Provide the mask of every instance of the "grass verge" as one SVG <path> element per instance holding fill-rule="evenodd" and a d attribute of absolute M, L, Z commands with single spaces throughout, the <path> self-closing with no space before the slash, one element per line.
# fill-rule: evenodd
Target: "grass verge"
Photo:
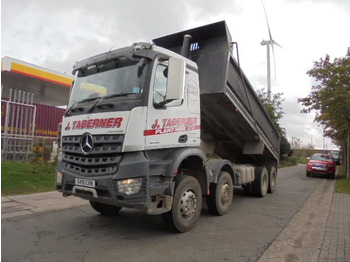
<path fill-rule="evenodd" d="M 292 156 L 282 159 L 281 160 L 279 163 L 279 168 L 290 167 L 290 166 L 294 166 L 298 165 L 298 161 L 296 157 L 295 156 Z"/>
<path fill-rule="evenodd" d="M 350 194 L 350 179 L 347 179 L 345 175 L 345 167 L 343 166 L 338 166 L 338 175 L 336 181 L 335 189 L 334 192 L 339 193 L 343 193 Z"/>
<path fill-rule="evenodd" d="M 55 174 L 56 166 L 48 164 L 36 164 L 20 162 L 1 162 L 1 195 L 3 196 L 35 193 L 51 191 L 55 190 Z"/>

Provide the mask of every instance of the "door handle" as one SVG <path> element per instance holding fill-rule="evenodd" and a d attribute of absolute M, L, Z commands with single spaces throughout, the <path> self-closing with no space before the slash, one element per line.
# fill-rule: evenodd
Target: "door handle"
<path fill-rule="evenodd" d="M 178 140 L 179 143 L 186 143 L 188 139 L 188 136 L 186 135 L 181 135 Z"/>

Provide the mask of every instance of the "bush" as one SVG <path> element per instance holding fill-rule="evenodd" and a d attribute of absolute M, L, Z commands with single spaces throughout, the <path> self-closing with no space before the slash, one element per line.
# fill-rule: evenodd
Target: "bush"
<path fill-rule="evenodd" d="M 279 168 L 281 168 L 293 166 L 297 165 L 297 158 L 295 156 L 291 156 L 291 157 L 284 158 L 284 160 L 281 160 L 279 163 Z"/>
<path fill-rule="evenodd" d="M 298 160 L 296 156 L 292 156 L 290 157 L 289 158 L 289 163 L 290 161 L 293 165 L 297 165 L 298 164 Z"/>
<path fill-rule="evenodd" d="M 307 164 L 308 163 L 308 159 L 305 157 L 300 157 L 298 162 L 301 164 Z"/>

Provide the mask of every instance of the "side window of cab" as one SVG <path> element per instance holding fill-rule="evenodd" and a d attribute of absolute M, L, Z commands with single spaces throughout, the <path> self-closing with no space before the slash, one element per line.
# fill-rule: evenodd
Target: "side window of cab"
<path fill-rule="evenodd" d="M 179 99 L 166 103 L 164 103 L 166 99 L 166 92 L 168 80 L 167 76 L 168 70 L 168 66 L 163 64 L 158 64 L 156 70 L 154 84 L 153 100 L 153 104 L 159 106 L 163 104 L 164 102 L 163 106 L 168 107 L 180 106 L 182 104 L 183 100 L 184 99 Z"/>

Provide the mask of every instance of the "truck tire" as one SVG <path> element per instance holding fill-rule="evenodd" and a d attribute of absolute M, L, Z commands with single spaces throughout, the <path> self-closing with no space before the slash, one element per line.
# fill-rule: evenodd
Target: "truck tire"
<path fill-rule="evenodd" d="M 271 166 L 269 172 L 269 180 L 268 193 L 272 193 L 274 192 L 276 188 L 277 176 L 277 172 L 275 167 L 273 166 Z"/>
<path fill-rule="evenodd" d="M 228 209 L 232 203 L 233 195 L 233 184 L 231 176 L 228 172 L 220 172 L 218 180 L 216 184 L 211 184 L 210 189 L 210 194 L 207 198 L 207 204 L 209 212 L 214 215 L 223 215 L 227 213 Z"/>
<path fill-rule="evenodd" d="M 182 233 L 188 231 L 194 227 L 198 220 L 201 212 L 202 204 L 202 193 L 200 185 L 195 177 L 183 175 L 180 175 L 175 178 L 175 192 L 172 205 L 172 210 L 162 215 L 166 226 L 172 231 Z"/>
<path fill-rule="evenodd" d="M 92 208 L 96 211 L 104 215 L 109 216 L 115 215 L 123 208 L 121 207 L 115 206 L 106 204 L 93 201 L 89 200 L 91 201 L 89 201 Z"/>
<path fill-rule="evenodd" d="M 255 171 L 255 179 L 253 182 L 253 191 L 255 195 L 259 197 L 263 197 L 267 194 L 269 182 L 269 177 L 268 172 L 266 168 L 262 166 L 258 167 L 257 167 Z"/>

